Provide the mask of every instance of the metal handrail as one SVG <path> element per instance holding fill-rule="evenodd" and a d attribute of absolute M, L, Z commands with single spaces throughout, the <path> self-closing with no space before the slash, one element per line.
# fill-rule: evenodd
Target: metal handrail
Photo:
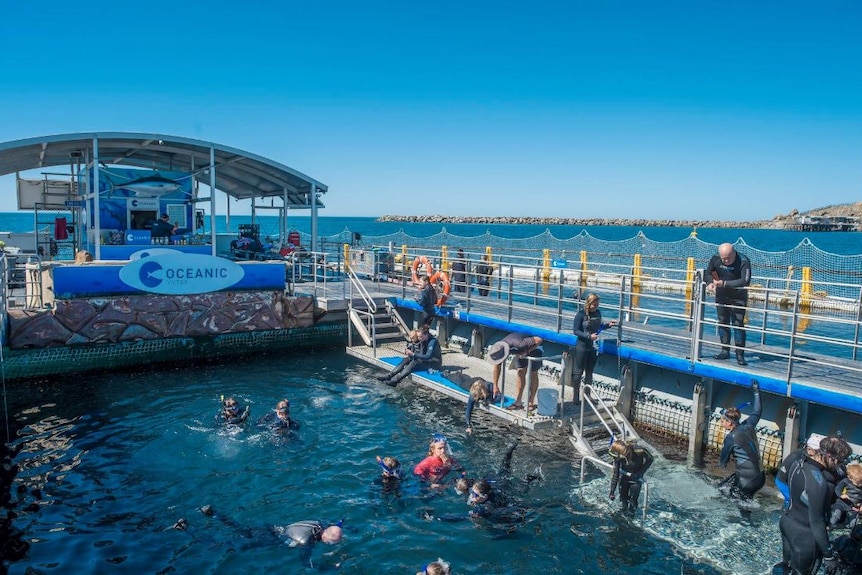
<path fill-rule="evenodd" d="M 627 430 L 621 427 L 614 414 L 608 409 L 603 400 L 600 403 L 602 408 L 609 418 L 613 421 L 614 425 L 619 432 L 619 435 L 615 434 L 611 428 L 607 424 L 607 422 L 590 397 L 585 394 L 585 391 L 593 391 L 593 386 L 586 384 L 581 384 L 579 394 L 579 399 L 581 406 L 579 421 L 579 429 L 583 431 L 583 423 L 586 404 L 588 404 L 591 409 L 598 417 L 603 426 L 611 437 L 619 437 L 624 440 L 627 435 Z"/>

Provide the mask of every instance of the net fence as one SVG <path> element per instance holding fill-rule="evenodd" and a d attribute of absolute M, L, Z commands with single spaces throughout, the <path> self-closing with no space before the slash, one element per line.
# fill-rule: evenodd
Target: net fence
<path fill-rule="evenodd" d="M 402 231 L 386 235 L 362 237 L 362 246 L 367 248 L 372 246 L 389 247 L 398 250 L 405 244 L 410 249 L 432 249 L 447 245 L 451 251 L 460 247 L 469 253 L 478 254 L 490 246 L 495 253 L 494 260 L 503 263 L 524 258 L 535 258 L 538 262 L 543 256 L 543 250 L 548 249 L 552 258 L 558 261 L 566 261 L 569 268 L 580 266 L 580 252 L 586 252 L 590 265 L 632 267 L 634 255 L 640 254 L 642 269 L 685 270 L 688 258 L 693 258 L 697 269 L 704 270 L 711 256 L 717 253 L 718 245 L 702 241 L 694 234 L 682 240 L 669 242 L 653 241 L 640 232 L 633 237 L 622 240 L 604 240 L 592 236 L 586 231 L 567 239 L 556 238 L 549 230 L 536 236 L 518 239 L 506 238 L 487 233 L 476 236 L 461 236 L 452 234 L 443 229 L 440 233 L 424 237 L 412 236 Z M 862 255 L 844 255 L 827 252 L 818 248 L 806 238 L 795 249 L 779 252 L 764 251 L 748 245 L 741 238 L 734 244 L 735 248 L 751 260 L 754 284 L 775 289 L 798 290 L 804 281 L 810 283 L 812 295 L 859 301 L 862 288 Z M 355 243 L 354 234 L 346 229 L 341 233 L 322 238 L 325 244 Z"/>

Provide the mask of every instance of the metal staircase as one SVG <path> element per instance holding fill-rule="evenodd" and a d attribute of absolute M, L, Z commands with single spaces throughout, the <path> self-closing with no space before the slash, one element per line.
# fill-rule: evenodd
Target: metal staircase
<path fill-rule="evenodd" d="M 348 274 L 351 284 L 351 296 L 348 301 L 348 317 L 353 327 L 366 346 L 372 347 L 376 351 L 377 347 L 386 343 L 403 342 L 409 330 L 406 324 L 390 301 L 385 299 L 377 301 L 368 294 L 363 285 L 352 269 L 348 268 Z M 348 345 L 353 346 L 351 329 Z M 354 299 L 353 294 L 354 288 L 360 297 Z"/>
<path fill-rule="evenodd" d="M 604 400 L 594 393 L 592 386 L 582 385 L 580 391 L 580 415 L 573 419 L 571 425 L 572 436 L 570 440 L 581 455 L 601 459 L 608 451 L 613 439 L 640 440 L 639 436 L 632 425 L 625 416 L 618 411 L 615 405 L 608 400 Z"/>

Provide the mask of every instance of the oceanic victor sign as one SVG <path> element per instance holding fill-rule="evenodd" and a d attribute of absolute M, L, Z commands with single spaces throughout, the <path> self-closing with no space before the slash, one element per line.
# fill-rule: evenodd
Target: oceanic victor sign
<path fill-rule="evenodd" d="M 245 273 L 242 267 L 227 259 L 209 255 L 175 253 L 177 254 L 157 254 L 132 261 L 121 268 L 119 274 L 120 280 L 128 286 L 147 292 L 172 295 L 197 294 L 218 291 L 232 286 L 241 280 Z"/>

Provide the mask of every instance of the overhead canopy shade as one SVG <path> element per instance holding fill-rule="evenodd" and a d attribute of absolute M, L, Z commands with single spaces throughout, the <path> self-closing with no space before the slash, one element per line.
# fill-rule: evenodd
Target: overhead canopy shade
<path fill-rule="evenodd" d="M 93 139 L 98 138 L 99 162 L 105 165 L 125 165 L 155 170 L 188 172 L 193 174 L 196 180 L 206 185 L 210 185 L 210 151 L 214 151 L 216 171 L 215 186 L 219 190 L 236 199 L 271 197 L 287 198 L 286 207 L 291 208 L 310 208 L 312 199 L 317 202 L 317 207 L 324 207 L 316 195 L 310 193 L 313 184 L 317 192 L 326 193 L 327 187 L 314 179 L 283 164 L 237 149 L 209 142 L 167 135 L 113 132 L 97 132 L 46 136 L 0 143 L 0 175 L 59 166 L 69 167 L 77 158 L 93 160 Z"/>

